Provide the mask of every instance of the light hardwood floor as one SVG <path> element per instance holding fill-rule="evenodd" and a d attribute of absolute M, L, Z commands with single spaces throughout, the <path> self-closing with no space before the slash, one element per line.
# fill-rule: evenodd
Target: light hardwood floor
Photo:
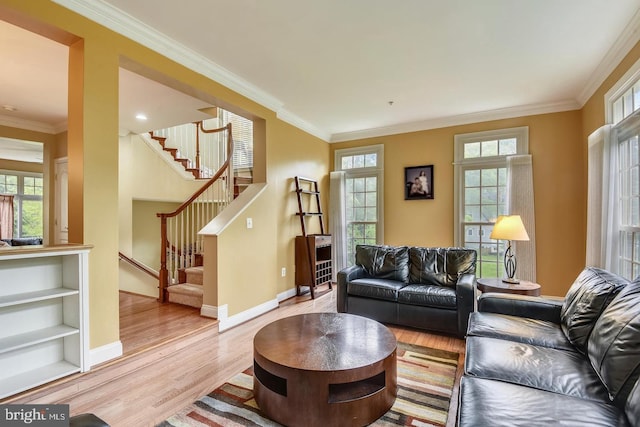
<path fill-rule="evenodd" d="M 281 303 L 280 307 L 253 320 L 222 333 L 217 332 L 217 322 L 201 318 L 192 310 L 176 309 L 179 325 L 154 327 L 160 320 L 152 302 L 126 294 L 120 297 L 125 304 L 121 309 L 121 338 L 124 342 L 125 356 L 94 368 L 88 373 L 76 375 L 5 400 L 0 403 L 68 403 L 72 415 L 91 411 L 115 427 L 152 426 L 219 386 L 232 376 L 252 365 L 252 338 L 261 327 L 279 318 L 308 312 L 328 312 L 336 310 L 335 290 L 311 300 L 307 297 L 296 297 Z M 464 341 L 456 338 L 428 333 L 402 327 L 389 327 L 401 341 L 460 353 L 458 372 L 447 425 L 454 426 L 459 382 L 464 361 Z M 179 336 L 184 327 L 194 330 L 184 336 Z"/>

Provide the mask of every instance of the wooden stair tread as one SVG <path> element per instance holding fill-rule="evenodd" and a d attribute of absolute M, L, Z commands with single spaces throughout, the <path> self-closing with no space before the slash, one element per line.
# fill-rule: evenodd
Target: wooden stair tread
<path fill-rule="evenodd" d="M 200 285 L 188 283 L 181 283 L 183 284 L 173 285 L 168 287 L 167 289 L 170 294 L 173 293 L 186 295 L 201 296 L 203 295 L 203 285 Z"/>

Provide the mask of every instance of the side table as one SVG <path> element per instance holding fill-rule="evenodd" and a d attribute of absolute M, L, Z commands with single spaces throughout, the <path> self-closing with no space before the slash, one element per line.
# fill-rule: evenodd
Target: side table
<path fill-rule="evenodd" d="M 516 294 L 535 296 L 540 296 L 540 290 L 541 286 L 539 284 L 522 280 L 519 284 L 514 284 L 503 282 L 501 278 L 477 278 L 477 288 L 482 292 L 494 292 Z"/>

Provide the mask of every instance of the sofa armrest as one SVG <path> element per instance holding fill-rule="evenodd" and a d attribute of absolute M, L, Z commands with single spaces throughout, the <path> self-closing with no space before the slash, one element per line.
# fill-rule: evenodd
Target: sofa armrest
<path fill-rule="evenodd" d="M 530 318 L 539 320 L 550 321 L 560 325 L 560 313 L 564 300 L 551 298 L 499 293 L 483 293 L 478 300 L 478 311 L 483 312 L 488 312 Z"/>
<path fill-rule="evenodd" d="M 468 328 L 469 315 L 474 311 L 475 304 L 476 274 L 461 274 L 458 278 L 456 285 L 456 297 L 458 320 L 458 329 L 459 335 L 463 337 L 465 335 Z"/>
<path fill-rule="evenodd" d="M 347 284 L 351 281 L 359 278 L 364 277 L 365 273 L 364 268 L 358 265 L 354 265 L 346 268 L 342 270 L 337 273 L 337 312 L 347 312 Z"/>

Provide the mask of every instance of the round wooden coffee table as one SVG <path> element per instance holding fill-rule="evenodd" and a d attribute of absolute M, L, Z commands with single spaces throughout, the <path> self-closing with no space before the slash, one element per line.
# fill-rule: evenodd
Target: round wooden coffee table
<path fill-rule="evenodd" d="M 280 319 L 262 328 L 254 337 L 254 394 L 261 411 L 271 419 L 288 426 L 363 426 L 369 424 L 380 417 L 392 407 L 397 394 L 396 349 L 397 343 L 394 334 L 382 324 L 368 318 L 342 313 L 311 313 Z"/>

